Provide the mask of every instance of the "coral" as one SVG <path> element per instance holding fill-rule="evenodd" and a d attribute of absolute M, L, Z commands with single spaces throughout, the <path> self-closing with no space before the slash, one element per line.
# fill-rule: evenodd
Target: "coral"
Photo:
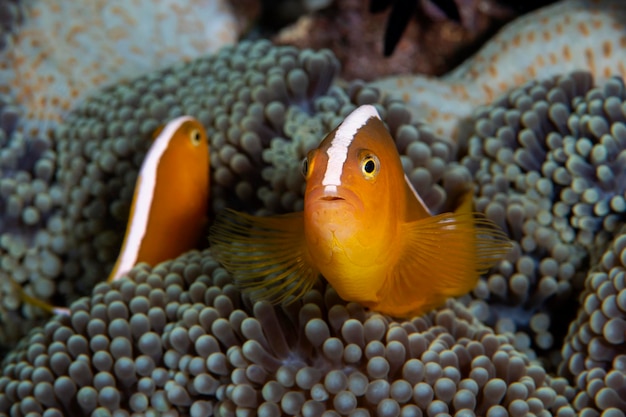
<path fill-rule="evenodd" d="M 622 64 L 626 59 L 626 44 L 620 42 L 626 32 L 626 3 L 619 0 L 566 0 L 525 15 L 508 24 L 477 53 L 451 72 L 437 79 L 416 75 L 404 75 L 376 80 L 371 84 L 383 92 L 400 98 L 408 105 L 414 118 L 428 124 L 439 135 L 454 141 L 465 134 L 462 121 L 469 119 L 475 109 L 480 105 L 489 103 L 510 89 L 537 78 L 543 79 L 576 70 L 584 70 L 592 73 L 596 82 L 600 83 L 614 75 L 626 76 L 626 67 Z M 575 46 L 570 44 L 573 38 L 577 39 Z"/>
<path fill-rule="evenodd" d="M 463 415 L 596 415 L 603 410 L 618 417 L 623 376 L 620 330 L 623 325 L 621 256 L 624 238 L 616 225 L 624 223 L 619 203 L 625 192 L 606 181 L 611 175 L 621 179 L 624 117 L 620 112 L 626 93 L 621 78 L 595 88 L 590 74 L 577 73 L 552 79 L 528 83 L 476 112 L 473 135 L 456 145 L 441 139 L 426 127 L 410 123 L 410 113 L 402 103 L 383 100 L 376 90 L 357 82 L 343 88 L 335 86 L 316 98 L 288 106 L 274 101 L 266 106 L 263 121 L 276 130 L 255 169 L 262 171 L 258 200 L 247 202 L 259 212 L 289 211 L 299 205 L 302 181 L 297 158 L 327 126 L 332 126 L 358 104 L 374 103 L 396 138 L 408 175 L 436 212 L 442 210 L 459 187 L 476 178 L 478 208 L 516 239 L 516 250 L 461 303 L 451 299 L 445 307 L 409 321 L 395 321 L 339 299 L 332 289 L 320 283 L 295 305 L 274 308 L 263 302 L 252 304 L 238 293 L 227 273 L 216 265 L 208 251 L 188 253 L 152 269 L 142 264 L 129 273 L 129 280 L 97 285 L 91 297 L 74 302 L 70 317 L 57 317 L 34 332 L 7 356 L 0 382 L 0 409 L 23 413 L 51 407 L 47 415 L 78 415 L 95 411 L 107 415 L 118 406 L 129 412 L 172 411 L 190 415 L 247 413 L 255 409 L 261 415 L 289 414 L 320 415 L 326 410 L 333 415 L 434 415 L 440 412 Z M 583 271 L 601 260 L 603 272 L 590 268 L 585 306 L 570 329 L 558 378 L 546 374 L 558 361 L 557 320 L 585 279 Z M 267 43 L 242 45 L 267 53 Z M 291 177 L 292 197 L 280 202 Z M 606 254 L 597 249 L 616 239 Z M 334 67 L 324 52 L 316 58 Z M 237 196 L 218 204 L 237 203 Z"/>
<path fill-rule="evenodd" d="M 385 26 L 400 30 L 400 25 L 394 22 L 387 26 L 389 13 L 375 14 L 370 13 L 370 6 L 377 1 L 334 0 L 326 11 L 303 15 L 294 23 L 272 36 L 273 41 L 302 48 L 326 48 L 332 50 L 342 64 L 341 76 L 345 79 L 375 80 L 383 76 L 416 73 L 430 75 L 440 75 L 451 69 L 478 48 L 479 41 L 484 40 L 491 29 L 499 23 L 500 18 L 492 18 L 493 0 L 482 1 L 479 8 L 475 2 L 466 2 L 468 6 L 463 9 L 472 9 L 468 18 L 472 22 L 465 27 L 451 20 L 431 22 L 426 18 L 419 20 L 411 18 L 394 55 L 384 57 Z M 420 6 L 428 1 L 397 2 L 411 7 L 411 3 L 421 10 Z M 425 12 L 430 15 L 431 8 L 426 7 Z M 406 18 L 410 13 L 399 13 Z"/>
<path fill-rule="evenodd" d="M 462 26 L 462 28 L 470 32 L 480 32 L 477 28 L 482 20 L 487 16 L 512 18 L 515 11 L 519 12 L 531 10 L 550 3 L 555 0 L 538 0 L 524 3 L 514 2 L 505 8 L 505 0 L 487 0 L 479 4 L 472 1 L 460 0 L 448 0 L 438 1 L 428 0 L 421 2 L 401 2 L 390 0 L 371 0 L 370 5 L 370 12 L 377 13 L 390 8 L 389 16 L 385 26 L 384 47 L 384 56 L 391 55 L 407 27 L 411 19 L 416 16 L 422 17 L 422 25 L 426 24 L 425 19 L 432 26 L 441 26 L 450 20 Z"/>
<path fill-rule="evenodd" d="M 29 295 L 49 299 L 55 291 L 54 280 L 62 271 L 62 260 L 59 255 L 64 252 L 66 239 L 59 227 L 61 221 L 56 213 L 63 202 L 63 193 L 59 185 L 54 183 L 54 175 L 56 167 L 56 156 L 49 141 L 43 138 L 26 135 L 16 128 L 21 115 L 19 106 L 8 96 L 0 94 L 0 214 L 0 307 L 2 322 L 0 332 L 2 344 L 22 336 L 19 320 L 15 320 L 16 312 L 22 303 L 14 287 L 18 286 Z M 28 305 L 21 314 L 36 322 L 43 317 L 42 312 Z"/>
<path fill-rule="evenodd" d="M 505 230 L 515 240 L 516 250 L 474 289 L 475 298 L 470 307 L 477 317 L 500 331 L 516 332 L 520 339 L 517 347 L 522 350 L 531 344 L 537 349 L 544 351 L 559 347 L 564 330 L 575 314 L 576 294 L 582 289 L 587 269 L 599 263 L 601 252 L 615 237 L 619 227 L 625 220 L 626 206 L 622 203 L 626 195 L 624 159 L 626 152 L 626 117 L 620 108 L 626 100 L 626 90 L 622 79 L 614 78 L 601 87 L 594 87 L 591 75 L 587 73 L 575 73 L 549 80 L 529 82 L 476 112 L 475 134 L 467 140 L 467 155 L 461 161 L 478 183 L 476 206 Z M 552 366 L 558 365 L 558 355 L 545 355 Z"/>
<path fill-rule="evenodd" d="M 386 94 L 395 84 L 332 83 L 339 66 L 331 53 L 272 46 L 269 42 L 243 42 L 221 52 L 115 84 L 80 102 L 49 140 L 24 129 L 42 113 L 25 113 L 26 96 L 0 95 L 0 208 L 9 214 L 0 220 L 0 298 L 3 320 L 19 329 L 35 309 L 21 306 L 12 281 L 37 298 L 68 301 L 82 294 L 92 294 L 73 303 L 70 317 L 55 317 L 27 337 L 5 358 L 0 384 L 0 411 L 20 415 L 109 415 L 119 405 L 123 415 L 142 411 L 204 415 L 216 411 L 223 415 L 248 414 L 256 407 L 260 415 L 290 414 L 415 415 L 598 415 L 623 416 L 624 331 L 624 149 L 626 145 L 623 80 L 606 76 L 622 73 L 620 41 L 624 23 L 622 3 L 603 0 L 592 13 L 589 1 L 573 0 L 560 4 L 567 9 L 557 14 L 546 9 L 509 27 L 470 62 L 443 80 L 429 80 L 427 90 L 407 86 L 415 101 L 407 106 Z M 397 142 L 407 174 L 434 213 L 448 209 L 459 187 L 476 180 L 477 208 L 503 227 L 517 243 L 514 251 L 478 285 L 472 294 L 416 319 L 399 322 L 343 302 L 322 281 L 297 304 L 274 308 L 242 298 L 208 252 L 190 252 L 152 269 L 141 264 L 120 282 L 98 284 L 117 253 L 137 170 L 155 127 L 172 117 L 188 112 L 205 123 L 212 147 L 214 211 L 229 206 L 257 213 L 289 212 L 302 206 L 301 156 L 358 104 L 375 104 Z M 565 59 L 540 66 L 533 50 L 548 37 Z M 445 105 L 430 127 L 411 120 L 423 102 L 439 106 Z M 574 26 L 583 32 L 578 48 L 566 49 L 561 42 Z M 527 54 L 516 47 L 501 55 L 502 45 L 516 45 L 515 35 L 526 38 Z M 551 75 L 582 66 L 593 71 L 550 79 Z M 541 79 L 524 85 L 496 100 L 498 93 L 539 75 Z M 572 323 L 559 357 L 560 337 L 570 319 Z M 511 52 L 535 63 L 527 67 L 510 58 Z M 527 39 L 533 31 L 545 38 L 541 43 Z M 581 307 L 576 314 L 576 293 L 581 290 Z M 440 134 L 456 130 L 453 140 Z M 546 375 L 557 367 L 559 378 Z M 12 337 L 4 325 L 2 339 Z"/>
<path fill-rule="evenodd" d="M 577 410 L 581 410 L 581 414 L 597 415 L 595 410 L 617 414 L 618 410 L 626 411 L 626 342 L 626 229 L 622 226 L 617 237 L 602 255 L 597 267 L 589 271 L 585 279 L 585 287 L 579 297 L 581 305 L 576 318 L 571 324 L 562 350 L 563 360 L 558 372 L 572 381 L 577 389 L 577 394 L 573 402 Z"/>
<path fill-rule="evenodd" d="M 236 41 L 239 30 L 226 2 L 222 0 L 199 0 L 179 2 L 169 0 L 124 2 L 120 1 L 86 1 L 76 2 L 70 1 L 30 1 L 25 7 L 27 16 L 11 37 L 11 47 L 0 51 L 0 91 L 10 93 L 25 110 L 24 129 L 28 134 L 47 133 L 75 103 L 105 85 L 131 78 L 143 73 L 197 57 Z M 3 9 L 1 13 L 11 12 L 14 7 Z M 211 17 L 208 25 L 206 15 Z"/>
<path fill-rule="evenodd" d="M 6 357 L 0 384 L 0 413 L 23 415 L 33 412 L 44 416 L 113 415 L 113 411 L 195 416 L 257 414 L 261 416 L 290 415 L 316 416 L 343 415 L 417 416 L 443 413 L 461 415 L 549 415 L 571 409 L 570 402 L 574 392 L 563 379 L 552 378 L 512 347 L 512 336 L 497 336 L 452 299 L 445 307 L 410 321 L 395 322 L 352 303 L 345 305 L 331 288 L 322 284 L 307 293 L 301 302 L 280 309 L 261 301 L 251 306 L 231 284 L 232 278 L 214 262 L 208 252 L 190 252 L 153 269 L 141 264 L 132 270 L 128 279 L 98 285 L 91 296 L 73 303 L 70 317 L 58 317 L 31 333 L 16 350 Z"/>

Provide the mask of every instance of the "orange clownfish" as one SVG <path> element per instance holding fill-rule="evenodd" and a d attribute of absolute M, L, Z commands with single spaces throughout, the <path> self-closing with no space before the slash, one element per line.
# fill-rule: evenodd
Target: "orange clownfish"
<path fill-rule="evenodd" d="M 195 247 L 203 233 L 203 227 L 207 220 L 209 193 L 209 172 L 210 166 L 208 142 L 204 128 L 200 122 L 189 116 L 181 116 L 169 122 L 160 130 L 155 133 L 156 137 L 147 153 L 140 169 L 136 183 L 127 227 L 121 251 L 107 281 L 114 281 L 130 270 L 136 263 L 145 262 L 153 266 L 165 260 L 174 258 L 182 253 Z"/>
<path fill-rule="evenodd" d="M 398 317 L 422 314 L 443 304 L 448 297 L 459 296 L 472 290 L 481 274 L 496 263 L 510 249 L 510 241 L 494 223 L 472 210 L 472 192 L 467 192 L 455 212 L 432 215 L 405 175 L 395 143 L 373 106 L 365 105 L 356 109 L 334 130 L 327 135 L 318 148 L 309 152 L 303 164 L 303 171 L 307 181 L 303 212 L 267 217 L 257 217 L 229 210 L 220 214 L 210 233 L 212 251 L 216 257 L 233 275 L 237 284 L 255 299 L 267 299 L 273 302 L 293 301 L 310 289 L 321 273 L 343 300 L 357 302 L 376 311 Z"/>
<path fill-rule="evenodd" d="M 117 280 L 139 262 L 145 262 L 153 266 L 163 261 L 174 258 L 182 253 L 195 247 L 203 233 L 203 227 L 207 220 L 209 189 L 209 147 L 204 128 L 200 122 L 189 116 L 183 116 L 172 120 L 154 133 L 155 139 L 145 156 L 137 178 L 127 227 L 122 247 L 114 267 L 109 276 L 108 281 Z M 51 314 L 70 315 L 69 308 L 57 307 L 26 293 L 19 284 L 11 280 L 12 285 L 22 301 L 44 310 Z"/>

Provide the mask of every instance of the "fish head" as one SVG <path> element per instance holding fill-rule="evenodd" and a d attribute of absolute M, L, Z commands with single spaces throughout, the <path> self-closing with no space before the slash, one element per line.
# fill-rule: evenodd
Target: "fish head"
<path fill-rule="evenodd" d="M 379 263 L 393 247 L 393 241 L 404 215 L 406 192 L 402 167 L 395 143 L 373 106 L 366 105 L 356 109 L 335 129 L 326 136 L 318 148 L 310 151 L 303 163 L 303 172 L 307 181 L 304 202 L 305 235 L 312 255 L 318 261 L 318 265 L 343 265 L 342 268 L 371 268 Z M 322 266 L 319 267 L 324 275 L 329 279 Z"/>
<path fill-rule="evenodd" d="M 176 128 L 171 132 L 162 131 L 159 136 L 169 137 L 169 143 L 166 151 L 160 161 L 160 169 L 171 174 L 171 180 L 177 182 L 177 186 L 192 187 L 193 191 L 203 196 L 207 201 L 210 191 L 210 168 L 209 143 L 206 132 L 202 124 L 196 118 L 185 116 L 176 120 L 176 124 L 170 123 L 164 129 Z"/>
<path fill-rule="evenodd" d="M 170 146 L 177 148 L 179 153 L 184 153 L 187 159 L 205 166 L 209 168 L 209 144 L 205 129 L 199 121 L 188 116 L 179 126 L 172 138 Z"/>

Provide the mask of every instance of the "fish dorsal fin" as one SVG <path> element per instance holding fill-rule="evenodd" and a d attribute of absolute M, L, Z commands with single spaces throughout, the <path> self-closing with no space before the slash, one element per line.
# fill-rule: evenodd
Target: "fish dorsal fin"
<path fill-rule="evenodd" d="M 303 213 L 299 212 L 282 215 L 264 217 L 254 216 L 228 209 L 220 213 L 210 231 L 209 240 L 213 256 L 233 275 L 236 285 L 251 296 L 254 301 L 265 300 L 275 304 L 294 301 L 304 295 L 317 281 L 319 272 L 312 264 L 306 248 L 304 229 Z"/>
<path fill-rule="evenodd" d="M 444 304 L 447 298 L 466 294 L 474 288 L 480 276 L 501 259 L 511 248 L 510 240 L 495 224 L 479 213 L 472 212 L 471 200 L 464 199 L 458 209 L 453 213 L 445 213 L 404 224 L 402 232 L 403 240 L 400 258 L 385 281 L 385 285 L 380 292 L 379 302 L 374 305 L 369 305 L 372 309 L 398 317 L 421 314 Z"/>
<path fill-rule="evenodd" d="M 415 189 L 411 183 L 407 175 L 404 173 L 404 179 L 406 188 L 407 213 L 406 217 L 408 221 L 411 221 L 429 217 L 433 215 L 432 214 L 419 194 Z"/>

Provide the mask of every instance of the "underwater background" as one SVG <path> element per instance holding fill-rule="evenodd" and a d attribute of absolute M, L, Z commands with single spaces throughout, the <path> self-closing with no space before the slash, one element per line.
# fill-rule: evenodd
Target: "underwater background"
<path fill-rule="evenodd" d="M 521 12 L 501 1 L 479 11 L 473 2 L 456 1 L 451 12 L 436 8 L 440 2 L 422 2 L 413 8 L 404 36 L 385 33 L 386 27 L 401 27 L 391 4 L 380 14 L 370 14 L 366 3 L 351 1 L 261 2 L 238 0 L 86 1 L 0 0 L 0 341 L 3 359 L 0 380 L 0 416 L 128 416 L 132 415 L 201 416 L 374 416 L 625 416 L 626 404 L 626 87 L 626 4 L 617 0 L 565 0 L 521 15 L 493 35 L 497 26 Z M 512 252 L 485 275 L 471 293 L 422 316 L 399 321 L 344 301 L 322 280 L 297 303 L 277 307 L 242 296 L 229 275 L 212 257 L 207 244 L 153 268 L 141 263 L 122 280 L 104 283 L 121 245 L 137 173 L 154 131 L 168 120 L 187 113 L 205 125 L 211 149 L 211 218 L 225 206 L 261 215 L 303 209 L 302 157 L 360 104 L 374 104 L 395 139 L 407 176 L 433 212 L 444 212 L 461 184 L 474 183 L 476 208 L 501 227 L 515 243 Z M 71 306 L 71 315 L 53 317 L 24 300 L 23 293 L 56 305 Z M 392 55 L 386 59 L 384 43 L 400 36 Z"/>

